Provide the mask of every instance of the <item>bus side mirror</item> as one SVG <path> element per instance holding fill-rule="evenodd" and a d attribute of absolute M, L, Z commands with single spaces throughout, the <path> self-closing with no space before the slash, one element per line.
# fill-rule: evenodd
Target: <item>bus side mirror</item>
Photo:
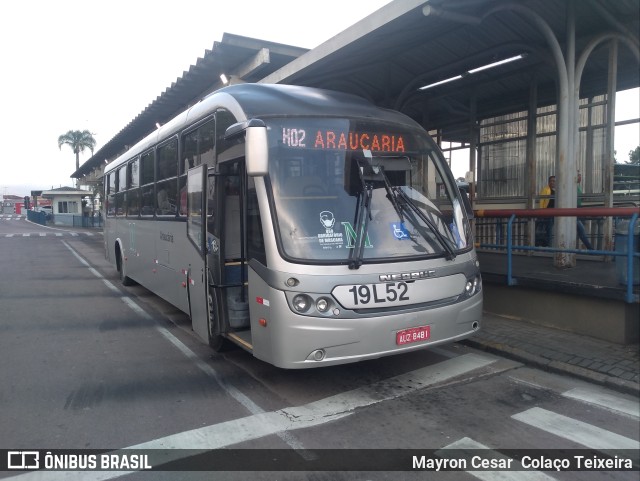
<path fill-rule="evenodd" d="M 226 141 L 245 133 L 245 150 L 247 174 L 250 176 L 265 176 L 268 172 L 268 152 L 267 129 L 265 123 L 259 119 L 249 119 L 249 120 L 231 125 L 226 129 L 224 137 Z"/>
<path fill-rule="evenodd" d="M 254 126 L 246 128 L 246 168 L 248 176 L 265 176 L 268 172 L 268 152 L 267 129 L 264 125 L 262 126 Z"/>

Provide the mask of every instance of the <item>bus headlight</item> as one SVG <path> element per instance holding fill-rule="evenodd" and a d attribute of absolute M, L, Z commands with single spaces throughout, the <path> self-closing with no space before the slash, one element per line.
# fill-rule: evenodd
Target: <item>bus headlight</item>
<path fill-rule="evenodd" d="M 286 292 L 288 303 L 291 309 L 294 313 L 301 314 L 308 316 L 325 317 L 338 317 L 340 314 L 340 310 L 336 304 L 336 302 L 329 294 L 323 293 Z"/>
<path fill-rule="evenodd" d="M 299 312 L 303 313 L 308 311 L 312 303 L 312 299 L 308 295 L 302 294 L 297 294 L 293 299 L 293 305 L 295 309 Z"/>
<path fill-rule="evenodd" d="M 463 295 L 466 297 L 470 297 L 480 292 L 482 288 L 482 282 L 481 277 L 479 274 L 471 278 L 468 278 L 466 282 Z"/>
<path fill-rule="evenodd" d="M 324 313 L 328 311 L 330 307 L 330 305 L 329 301 L 325 298 L 321 297 L 316 302 L 316 308 L 319 312 Z"/>
<path fill-rule="evenodd" d="M 467 295 L 471 295 L 473 292 L 473 281 L 469 280 L 466 283 L 465 288 L 465 292 Z"/>

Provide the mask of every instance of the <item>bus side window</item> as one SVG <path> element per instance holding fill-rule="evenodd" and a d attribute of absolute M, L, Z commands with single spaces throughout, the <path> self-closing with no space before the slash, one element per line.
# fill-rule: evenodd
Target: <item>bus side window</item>
<path fill-rule="evenodd" d="M 247 238 L 248 244 L 247 246 L 249 259 L 254 259 L 266 266 L 267 264 L 266 254 L 262 227 L 258 201 L 255 186 L 255 180 L 252 176 L 248 178 L 247 201 Z"/>
<path fill-rule="evenodd" d="M 115 201 L 116 183 L 116 172 L 111 172 L 113 173 L 108 174 L 107 182 L 105 183 L 106 187 L 106 197 L 107 201 L 106 206 L 106 216 L 111 217 L 115 216 L 115 211 L 116 205 Z"/>
<path fill-rule="evenodd" d="M 116 186 L 117 190 L 115 206 L 116 206 L 116 216 L 125 216 L 127 211 L 126 200 L 126 166 L 122 166 L 117 171 L 117 184 Z"/>
<path fill-rule="evenodd" d="M 141 186 L 140 211 L 140 215 L 147 217 L 153 216 L 155 208 L 154 189 L 154 151 L 150 151 L 141 156 L 141 178 L 140 182 Z"/>
<path fill-rule="evenodd" d="M 209 167 L 214 167 L 215 127 L 215 121 L 212 120 L 203 125 L 198 129 L 199 135 L 199 141 L 198 152 L 200 159 L 200 163 L 206 163 Z"/>
<path fill-rule="evenodd" d="M 127 212 L 127 216 L 132 217 L 137 217 L 139 214 L 139 158 L 136 158 L 127 165 L 127 203 L 128 207 Z"/>
<path fill-rule="evenodd" d="M 196 129 L 183 135 L 181 140 L 182 144 L 182 152 L 180 160 L 178 187 L 178 203 L 179 215 L 184 217 L 187 213 L 187 172 L 191 169 L 204 163 L 210 167 L 214 167 L 215 125 L 215 120 L 210 120 Z"/>
<path fill-rule="evenodd" d="M 177 190 L 177 171 L 178 167 L 177 144 L 177 139 L 176 138 L 158 148 L 156 156 L 157 162 L 156 178 L 157 182 L 156 188 L 157 196 L 157 205 L 156 214 L 160 216 L 173 216 L 177 214 L 177 203 L 178 199 Z"/>
<path fill-rule="evenodd" d="M 242 218 L 240 198 L 241 189 L 240 188 L 241 177 L 239 171 L 239 162 L 231 161 L 226 163 L 222 164 L 222 171 L 227 174 L 224 178 L 224 219 L 225 259 L 230 260 L 241 259 L 241 246 L 240 229 Z"/>
<path fill-rule="evenodd" d="M 187 214 L 187 174 L 189 170 L 196 166 L 197 157 L 198 135 L 198 131 L 196 130 L 183 135 L 181 142 L 182 147 L 179 172 L 178 189 L 179 194 L 178 205 L 179 215 L 184 218 Z"/>
<path fill-rule="evenodd" d="M 197 152 L 198 144 L 198 131 L 196 130 L 184 135 L 182 139 L 182 155 L 180 163 L 180 175 L 186 175 L 189 169 L 199 165 Z"/>

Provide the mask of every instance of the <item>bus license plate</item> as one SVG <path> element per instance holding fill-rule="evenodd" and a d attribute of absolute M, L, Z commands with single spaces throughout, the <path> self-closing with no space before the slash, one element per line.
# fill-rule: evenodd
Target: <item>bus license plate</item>
<path fill-rule="evenodd" d="M 418 327 L 401 330 L 396 332 L 396 345 L 402 345 L 417 342 L 428 340 L 430 336 L 430 326 L 422 326 Z"/>

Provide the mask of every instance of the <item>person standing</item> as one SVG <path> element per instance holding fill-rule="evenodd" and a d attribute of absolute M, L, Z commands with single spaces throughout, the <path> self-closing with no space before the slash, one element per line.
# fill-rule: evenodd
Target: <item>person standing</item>
<path fill-rule="evenodd" d="M 552 235 L 554 220 L 553 216 L 539 220 L 536 229 L 536 246 L 552 247 Z M 548 183 L 540 192 L 540 208 L 551 208 L 555 207 L 555 183 L 556 177 L 553 175 L 548 177 Z"/>

